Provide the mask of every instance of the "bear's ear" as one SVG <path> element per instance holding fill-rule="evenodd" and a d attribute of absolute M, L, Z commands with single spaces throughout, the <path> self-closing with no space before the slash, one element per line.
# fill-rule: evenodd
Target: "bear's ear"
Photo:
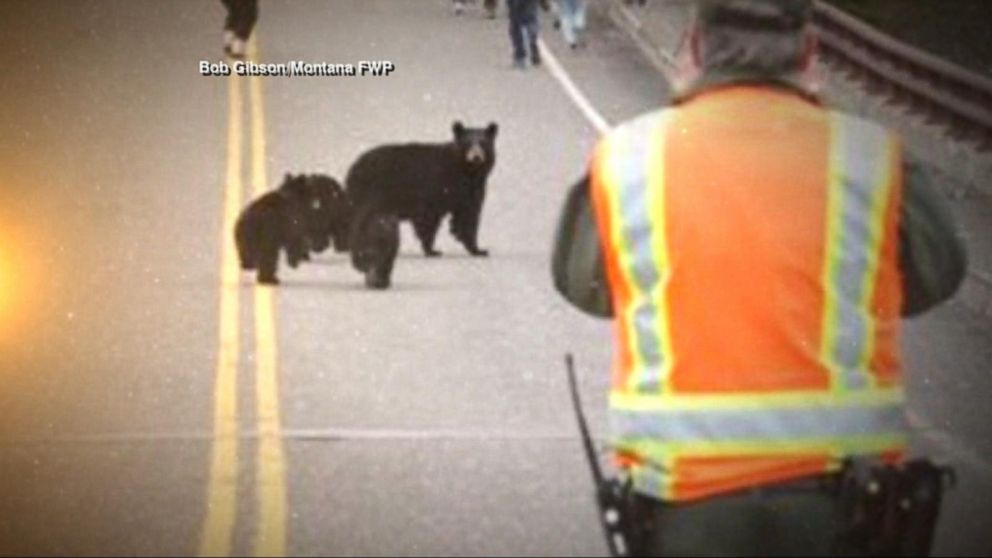
<path fill-rule="evenodd" d="M 292 174 L 288 172 L 286 172 L 284 178 L 284 182 L 286 183 L 290 182 L 293 178 Z"/>
<path fill-rule="evenodd" d="M 452 131 L 456 139 L 460 139 L 464 134 L 465 128 L 461 121 L 455 121 L 452 126 Z"/>
<path fill-rule="evenodd" d="M 492 139 L 496 137 L 498 130 L 498 126 L 496 122 L 492 122 L 487 126 L 486 131 L 487 135 Z"/>

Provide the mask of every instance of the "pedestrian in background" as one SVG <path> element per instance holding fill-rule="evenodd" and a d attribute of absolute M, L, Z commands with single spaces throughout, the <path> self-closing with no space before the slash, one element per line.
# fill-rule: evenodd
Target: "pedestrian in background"
<path fill-rule="evenodd" d="M 224 53 L 233 58 L 244 58 L 247 50 L 247 42 L 257 21 L 258 13 L 257 0 L 221 0 L 228 12 L 224 29 Z"/>
<path fill-rule="evenodd" d="M 587 5 L 586 0 L 558 0 L 557 4 L 558 10 L 558 16 L 562 33 L 567 44 L 573 49 L 584 45 L 584 41 L 583 37 L 586 24 L 586 11 Z"/>
<path fill-rule="evenodd" d="M 509 13 L 509 32 L 513 49 L 513 60 L 514 66 L 521 69 L 526 68 L 526 63 L 528 56 L 528 50 L 531 63 L 536 66 L 541 64 L 541 56 L 537 42 L 538 40 L 539 26 L 538 11 L 539 5 L 547 10 L 549 7 L 546 0 L 507 0 L 507 5 Z"/>

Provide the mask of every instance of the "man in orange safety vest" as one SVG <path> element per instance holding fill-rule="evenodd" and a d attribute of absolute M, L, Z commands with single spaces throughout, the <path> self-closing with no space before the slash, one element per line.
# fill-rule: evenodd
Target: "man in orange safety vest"
<path fill-rule="evenodd" d="M 567 195 L 552 262 L 555 285 L 567 300 L 590 314 L 613 317 L 616 335 L 615 358 L 609 399 L 611 435 L 617 465 L 632 489 L 638 537 L 630 543 L 635 554 L 691 554 L 829 554 L 836 521 L 835 498 L 821 486 L 851 456 L 898 461 L 906 450 L 905 398 L 899 347 L 901 317 L 920 313 L 953 295 L 964 276 L 966 254 L 949 212 L 904 151 L 897 136 L 877 124 L 824 107 L 802 79 L 814 60 L 815 40 L 810 26 L 811 4 L 805 0 L 728 0 L 699 3 L 688 45 L 697 75 L 678 92 L 672 105 L 625 122 L 606 134 L 595 148 L 587 174 Z"/>

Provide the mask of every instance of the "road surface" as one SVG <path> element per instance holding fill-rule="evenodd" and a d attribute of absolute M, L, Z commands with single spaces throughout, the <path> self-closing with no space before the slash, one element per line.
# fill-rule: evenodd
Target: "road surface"
<path fill-rule="evenodd" d="M 479 5 L 455 18 L 447 0 L 338 0 L 263 4 L 254 47 L 258 60 L 346 63 L 388 59 L 398 68 L 388 77 L 203 77 L 200 60 L 220 61 L 221 3 L 6 1 L 0 6 L 0 347 L 0 554 L 115 555 L 207 554 L 594 555 L 605 553 L 568 397 L 561 355 L 576 352 L 592 428 L 604 432 L 611 327 L 575 312 L 556 296 L 548 279 L 552 229 L 565 190 L 581 174 L 598 131 L 549 70 L 512 70 L 505 19 L 485 20 Z M 446 256 L 426 261 L 407 227 L 391 291 L 369 292 L 343 256 L 327 253 L 298 270 L 284 270 L 278 290 L 259 288 L 234 268 L 230 222 L 246 201 L 290 172 L 324 172 L 341 178 L 358 153 L 381 142 L 447 140 L 454 120 L 475 126 L 498 122 L 497 155 L 480 237 L 491 258 L 473 259 L 443 229 L 438 246 Z M 962 487 L 950 495 L 938 542 L 940 553 L 989 553 L 992 488 L 992 405 L 992 325 L 954 301 L 906 328 L 916 446 L 957 463 Z M 589 105 L 608 122 L 621 121 L 666 101 L 668 85 L 606 19 L 593 18 L 588 49 L 571 53 L 547 25 L 545 42 Z"/>

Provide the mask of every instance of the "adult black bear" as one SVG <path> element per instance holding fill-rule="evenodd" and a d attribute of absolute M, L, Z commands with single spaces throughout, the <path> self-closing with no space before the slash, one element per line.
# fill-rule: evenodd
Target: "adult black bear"
<path fill-rule="evenodd" d="M 360 216 L 359 222 L 363 224 L 360 234 L 356 235 L 356 243 L 350 247 L 353 267 L 359 271 L 364 273 L 366 286 L 375 289 L 385 289 L 390 286 L 393 267 L 398 252 L 400 240 L 399 221 L 395 215 L 379 213 Z"/>
<path fill-rule="evenodd" d="M 242 270 L 258 270 L 258 283 L 278 285 L 277 270 L 280 250 L 285 250 L 290 267 L 295 268 L 302 261 L 309 260 L 309 252 L 314 244 L 320 245 L 322 239 L 319 225 L 321 204 L 312 186 L 305 175 L 294 176 L 287 174 L 280 188 L 263 195 L 251 203 L 240 215 L 235 226 L 235 238 Z"/>
<path fill-rule="evenodd" d="M 473 256 L 487 256 L 488 252 L 478 246 L 477 237 L 486 190 L 486 182 L 495 162 L 495 141 L 499 126 L 492 122 L 485 128 L 467 128 L 457 120 L 452 126 L 453 142 L 430 144 L 416 143 L 387 145 L 374 148 L 360 156 L 350 169 L 346 178 L 346 188 L 356 216 L 365 215 L 391 214 L 402 220 L 411 220 L 425 256 L 440 256 L 440 252 L 434 249 L 436 234 L 444 217 L 451 215 L 451 233 Z M 362 244 L 360 236 L 366 227 L 357 216 L 351 226 L 350 242 Z"/>

